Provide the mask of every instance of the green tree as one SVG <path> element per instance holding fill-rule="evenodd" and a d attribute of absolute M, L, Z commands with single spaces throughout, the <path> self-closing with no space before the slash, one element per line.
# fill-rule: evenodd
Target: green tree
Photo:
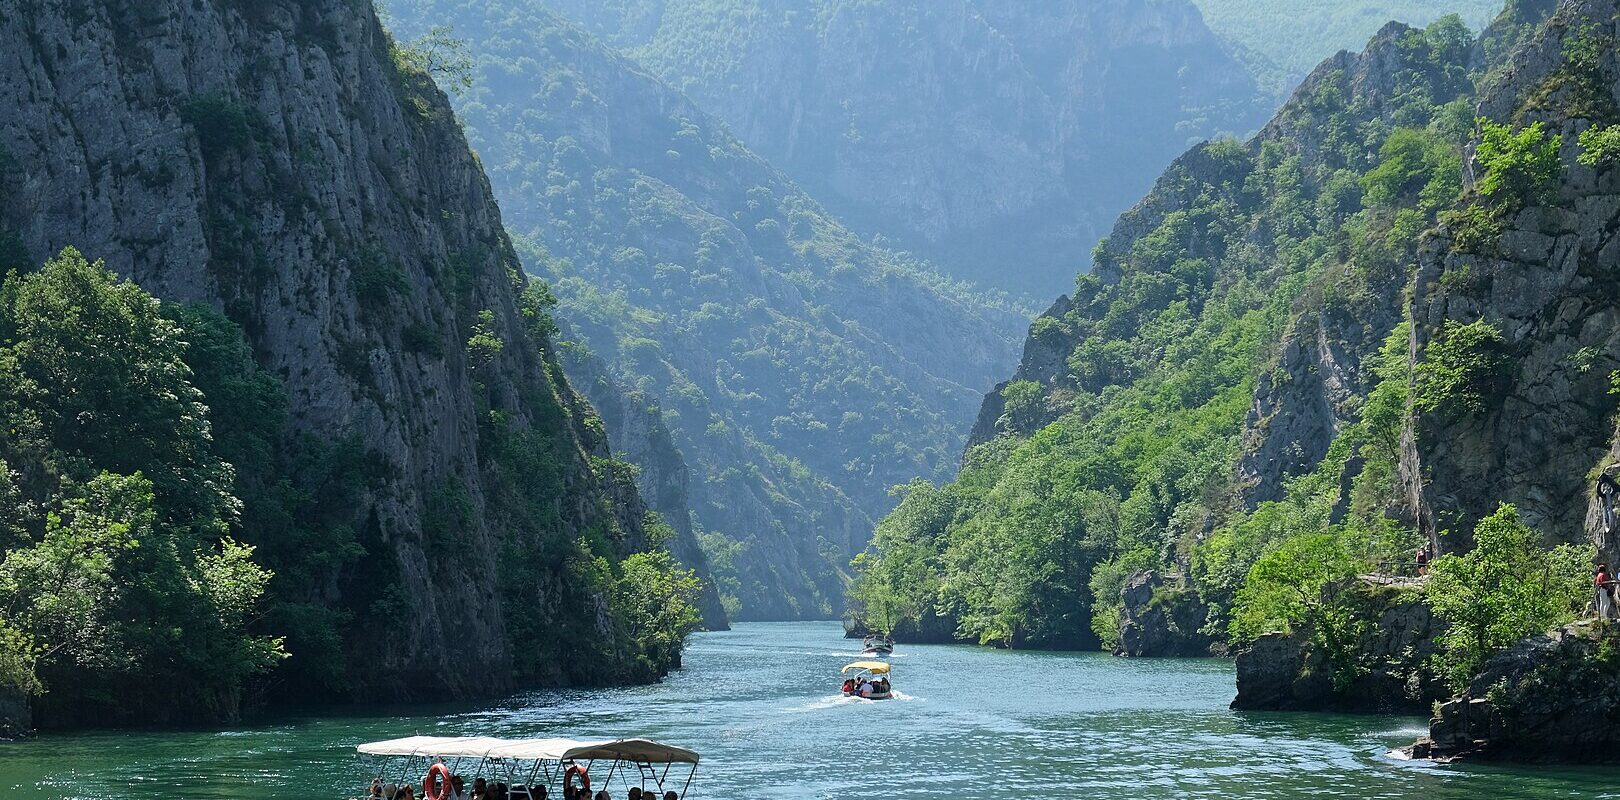
<path fill-rule="evenodd" d="M 1512 363 L 1503 334 L 1494 326 L 1483 320 L 1465 324 L 1448 319 L 1439 334 L 1427 345 L 1423 360 L 1413 368 L 1413 405 L 1418 411 L 1454 413 L 1464 415 L 1484 413 L 1511 377 Z"/>
<path fill-rule="evenodd" d="M 1379 165 L 1361 178 L 1366 204 L 1373 207 L 1414 207 L 1423 214 L 1430 215 L 1456 198 L 1461 190 L 1461 157 L 1452 146 L 1437 136 L 1422 130 L 1403 128 L 1393 131 L 1380 149 Z"/>
<path fill-rule="evenodd" d="M 231 491 L 235 472 L 217 451 L 205 398 L 192 382 L 183 328 L 165 316 L 154 297 L 69 248 L 30 275 L 11 274 L 0 286 L 0 410 L 9 423 L 0 434 L 0 458 L 19 476 L 10 492 L 20 498 L 6 527 L 23 533 L 21 542 L 8 542 L 0 568 L 0 612 L 9 642 L 33 641 L 38 679 L 65 706 L 76 709 L 215 717 L 232 712 L 246 680 L 270 667 L 281 656 L 280 640 L 248 630 L 270 574 L 252 561 L 252 551 L 226 538 L 241 506 Z"/>
<path fill-rule="evenodd" d="M 1361 672 L 1356 644 L 1371 621 L 1357 618 L 1345 590 L 1355 578 L 1359 565 L 1346 548 L 1343 540 L 1336 531 L 1330 530 L 1293 537 L 1259 559 L 1249 571 L 1243 588 L 1237 594 L 1230 631 L 1237 642 L 1251 641 L 1271 631 L 1304 632 L 1314 646 L 1322 651 L 1333 671 L 1335 683 L 1342 687 Z"/>
<path fill-rule="evenodd" d="M 420 37 L 404 44 L 392 44 L 392 54 L 397 66 L 404 71 L 426 74 L 443 83 L 449 91 L 460 93 L 471 88 L 474 81 L 473 72 L 475 63 L 465 42 L 455 36 L 451 25 L 437 25 Z"/>
<path fill-rule="evenodd" d="M 1481 119 L 1482 137 L 1476 151 L 1476 159 L 1484 170 L 1477 189 L 1481 195 L 1494 201 L 1501 208 L 1511 210 L 1549 201 L 1564 167 L 1559 155 L 1562 142 L 1562 136 L 1547 134 L 1544 122 L 1537 122 L 1516 132 L 1511 127 Z"/>
<path fill-rule="evenodd" d="M 1594 126 L 1581 132 L 1578 140 L 1582 151 L 1576 160 L 1583 165 L 1595 169 L 1620 163 L 1620 124 L 1610 126 Z"/>
<path fill-rule="evenodd" d="M 659 550 L 632 554 L 619 563 L 620 575 L 612 589 L 611 604 L 616 618 L 633 650 L 633 659 L 642 669 L 657 675 L 665 664 L 678 664 L 685 638 L 702 623 L 696 603 L 701 583 L 692 571 L 680 568 L 668 552 Z"/>
<path fill-rule="evenodd" d="M 1442 670 L 1460 691 L 1491 656 L 1524 638 L 1570 620 L 1590 595 L 1587 567 L 1595 556 L 1591 548 L 1563 544 L 1549 551 L 1543 547 L 1541 535 L 1523 523 L 1513 505 L 1502 505 L 1496 513 L 1480 521 L 1474 532 L 1475 548 L 1465 555 L 1444 554 L 1431 563 L 1427 598 L 1436 615 L 1447 624 L 1440 639 Z"/>
<path fill-rule="evenodd" d="M 937 538 L 946 529 L 955 508 L 953 495 L 926 481 L 919 480 L 892 491 L 903 498 L 898 508 L 879 523 L 867 549 L 851 562 L 857 576 L 848 593 L 849 606 L 856 618 L 870 630 L 891 634 L 899 624 L 918 622 L 934 609 L 940 587 L 941 571 Z"/>

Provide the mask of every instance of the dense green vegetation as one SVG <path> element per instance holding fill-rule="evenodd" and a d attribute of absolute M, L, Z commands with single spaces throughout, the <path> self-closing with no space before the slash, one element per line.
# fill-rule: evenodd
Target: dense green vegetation
<path fill-rule="evenodd" d="M 1541 535 L 1524 524 L 1513 506 L 1503 506 L 1497 513 L 1481 521 L 1474 533 L 1475 548 L 1463 555 L 1444 555 L 1433 563 L 1428 596 L 1435 613 L 1448 624 L 1441 638 L 1443 671 L 1460 692 L 1490 656 L 1526 637 L 1571 620 L 1592 596 L 1588 569 L 1596 554 L 1592 547 L 1563 544 L 1549 552 L 1544 548 Z"/>
<path fill-rule="evenodd" d="M 0 564 L 0 626 L 7 649 L 9 689 L 53 691 L 52 699 L 71 705 L 158 709 L 178 720 L 233 710 L 246 680 L 269 669 L 283 656 L 282 640 L 249 630 L 271 575 L 253 560 L 253 549 L 231 537 L 240 502 L 231 494 L 235 471 L 215 448 L 204 398 L 191 381 L 182 330 L 149 295 L 68 249 L 34 275 L 8 277 L 0 290 L 0 404 L 7 423 L 0 442 L 3 482 L 16 501 L 6 505 L 4 559 Z"/>
<path fill-rule="evenodd" d="M 1415 0 L 1194 0 L 1212 31 L 1239 47 L 1239 54 L 1265 88 L 1278 93 L 1290 90 L 1296 81 L 1337 50 L 1358 50 L 1372 35 L 1391 20 L 1423 27 L 1448 14 L 1458 14 L 1475 31 L 1487 24 L 1503 7 L 1501 0 L 1457 0 L 1445 4 Z"/>
<path fill-rule="evenodd" d="M 1145 202 L 1097 249 L 1094 272 L 1079 278 L 1072 308 L 1033 325 L 1029 347 L 1070 354 L 1057 373 L 1025 372 L 1002 389 L 1000 436 L 969 450 L 961 477 L 948 485 L 913 484 L 861 559 L 851 607 L 874 628 L 935 615 L 954 623 L 958 638 L 1017 646 L 1111 645 L 1117 635 L 1120 589 L 1132 572 L 1150 567 L 1175 575 L 1209 612 L 1205 632 L 1240 644 L 1272 630 L 1302 630 L 1326 658 L 1341 686 L 1363 672 L 1355 649 L 1369 622 L 1351 585 L 1362 572 L 1412 573 L 1411 555 L 1423 539 L 1400 509 L 1399 461 L 1411 414 L 1483 415 L 1500 398 L 1512 361 L 1500 331 L 1484 321 L 1446 323 L 1411 360 L 1409 324 L 1396 312 L 1426 230 L 1470 207 L 1488 221 L 1543 199 L 1561 171 L 1557 139 L 1538 124 L 1511 126 L 1473 120 L 1468 56 L 1474 42 L 1459 18 L 1451 17 L 1373 44 L 1392 65 L 1396 90 L 1383 98 L 1360 94 L 1346 71 L 1322 72 L 1256 141 L 1205 144 L 1176 163 Z M 1572 581 L 1583 553 L 1568 547 L 1548 555 L 1509 509 L 1478 526 L 1492 544 L 1468 556 L 1442 558 L 1435 584 L 1450 593 L 1461 576 L 1474 590 L 1435 603 L 1436 614 L 1456 624 L 1445 642 L 1446 671 L 1459 676 L 1510 641 L 1572 613 Z M 1249 475 L 1242 459 L 1267 436 L 1266 420 L 1253 417 L 1258 398 L 1291 391 L 1318 367 L 1279 352 L 1278 341 L 1311 342 L 1324 337 L 1382 344 L 1342 378 L 1365 388 L 1341 413 L 1330 447 L 1292 467 Z M 1480 166 L 1479 181 L 1465 191 L 1462 152 L 1472 143 Z M 1249 501 L 1255 480 L 1282 484 L 1278 500 Z M 1545 581 L 1501 578 L 1534 568 Z"/>
<path fill-rule="evenodd" d="M 387 626 L 405 610 L 394 552 L 371 531 L 353 528 L 353 502 L 377 468 L 352 442 L 292 438 L 282 384 L 256 365 L 237 325 L 203 307 L 165 305 L 70 248 L 35 272 L 10 274 L 0 292 L 0 477 L 0 690 L 37 694 L 57 725 L 80 719 L 200 720 L 234 715 L 248 689 L 296 688 L 306 697 L 342 694 L 354 680 L 344 647 L 354 625 Z M 564 496 L 558 457 L 531 432 L 506 437 L 496 463 L 523 478 L 509 487 L 539 519 L 516 520 L 499 585 L 514 599 L 546 571 L 561 574 L 554 601 L 589 606 L 600 596 L 617 635 L 600 636 L 593 619 L 581 621 L 572 635 L 514 627 L 513 637 L 529 656 L 516 659 L 525 679 L 582 681 L 654 676 L 678 660 L 682 640 L 696 625 L 696 579 L 659 549 L 619 559 L 607 542 L 557 541 L 538 547 L 515 536 L 526 529 L 564 530 L 552 499 Z M 425 526 L 428 538 L 459 536 L 468 502 L 455 486 L 445 488 Z M 341 602 L 321 602 L 308 588 L 335 576 L 345 591 Z M 533 305 L 537 329 L 547 326 L 543 305 Z M 524 605 L 509 610 L 519 620 L 535 617 Z M 575 668 L 566 668 L 566 655 L 583 657 Z M 647 530 L 669 532 L 654 519 Z M 555 487 L 538 491 L 549 474 Z"/>

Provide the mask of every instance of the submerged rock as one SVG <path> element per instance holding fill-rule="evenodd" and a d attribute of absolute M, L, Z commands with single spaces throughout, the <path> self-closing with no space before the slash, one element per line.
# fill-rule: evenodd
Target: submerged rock
<path fill-rule="evenodd" d="M 1437 707 L 1428 735 L 1404 750 L 1413 757 L 1449 761 L 1468 759 L 1529 762 L 1620 763 L 1620 633 L 1587 621 L 1531 637 L 1492 658 L 1463 694 Z"/>

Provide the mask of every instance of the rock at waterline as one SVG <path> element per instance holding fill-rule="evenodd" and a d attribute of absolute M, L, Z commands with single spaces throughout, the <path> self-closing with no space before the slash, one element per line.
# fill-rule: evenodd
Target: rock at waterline
<path fill-rule="evenodd" d="M 1375 621 L 1358 637 L 1354 656 L 1356 672 L 1337 681 L 1324 653 L 1311 645 L 1309 631 L 1266 634 L 1238 652 L 1236 662 L 1237 696 L 1232 703 L 1233 709 L 1254 710 L 1385 712 L 1428 710 L 1431 703 L 1450 696 L 1439 677 L 1429 666 L 1441 625 L 1424 600 L 1422 580 L 1363 575 L 1340 589 L 1355 606 L 1354 618 Z"/>
<path fill-rule="evenodd" d="M 1463 694 L 1439 706 L 1428 735 L 1404 750 L 1413 757 L 1445 761 L 1468 760 L 1580 763 L 1620 763 L 1620 627 L 1587 621 L 1531 637 L 1492 658 Z"/>
<path fill-rule="evenodd" d="M 1154 571 L 1138 571 L 1128 578 L 1121 592 L 1122 605 L 1119 614 L 1119 640 L 1114 650 L 1114 655 L 1130 657 L 1186 657 L 1209 656 L 1217 645 L 1216 638 L 1202 631 L 1208 619 L 1208 608 L 1193 590 L 1171 585 Z"/>

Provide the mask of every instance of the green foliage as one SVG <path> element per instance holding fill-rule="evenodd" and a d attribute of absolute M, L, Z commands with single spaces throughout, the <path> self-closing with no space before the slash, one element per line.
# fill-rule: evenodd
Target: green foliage
<path fill-rule="evenodd" d="M 1579 142 L 1582 152 L 1577 158 L 1579 164 L 1596 169 L 1611 166 L 1620 162 L 1620 124 L 1610 126 L 1595 126 L 1582 131 L 1579 137 Z"/>
<path fill-rule="evenodd" d="M 1495 248 L 1504 230 L 1504 225 L 1501 215 L 1487 206 L 1472 203 L 1441 213 L 1439 219 L 1451 234 L 1453 251 L 1459 253 L 1485 254 Z"/>
<path fill-rule="evenodd" d="M 1461 190 L 1461 157 L 1455 146 L 1426 131 L 1404 128 L 1393 131 L 1380 150 L 1380 164 L 1361 178 L 1367 206 L 1379 208 L 1413 208 L 1427 215 L 1431 215 L 1457 197 Z"/>
<path fill-rule="evenodd" d="M 475 63 L 466 42 L 455 37 L 453 26 L 439 25 L 432 28 L 422 36 L 403 44 L 393 43 L 390 51 L 397 69 L 403 72 L 428 75 L 449 91 L 459 93 L 468 91 L 473 87 Z"/>
<path fill-rule="evenodd" d="M 1125 217 L 1094 258 L 1100 273 L 1077 280 L 1073 311 L 1036 332 L 1043 351 L 1068 343 L 1067 368 L 1003 390 L 1009 413 L 1038 407 L 1058 417 L 1024 438 L 1020 429 L 969 452 L 957 482 L 938 488 L 953 512 L 906 524 L 919 530 L 882 541 L 858 564 L 862 574 L 887 575 L 886 558 L 931 565 L 937 613 L 955 619 L 962 638 L 1033 646 L 1113 641 L 1122 585 L 1129 574 L 1144 567 L 1180 575 L 1210 613 L 1206 633 L 1246 636 L 1269 624 L 1307 625 L 1343 680 L 1354 677 L 1355 609 L 1320 588 L 1366 569 L 1401 563 L 1417 541 L 1415 532 L 1384 518 L 1399 495 L 1398 460 L 1412 393 L 1406 362 L 1407 328 L 1389 330 L 1383 351 L 1363 366 L 1376 389 L 1320 461 L 1284 480 L 1285 498 L 1243 511 L 1237 458 L 1259 385 L 1281 392 L 1295 374 L 1277 368 L 1278 341 L 1313 341 L 1316 325 L 1382 318 L 1424 231 L 1461 191 L 1461 150 L 1471 130 L 1468 34 L 1452 18 L 1385 44 L 1395 91 L 1372 101 L 1348 72 L 1323 72 L 1279 114 L 1275 125 L 1311 133 L 1297 141 L 1215 142 L 1195 149 L 1163 175 L 1153 196 Z M 1283 591 L 1298 573 L 1320 581 L 1302 598 Z M 1485 373 L 1461 363 L 1460 389 L 1484 386 Z M 1228 616 L 1241 594 L 1241 621 Z"/>
<path fill-rule="evenodd" d="M 1038 383 L 1026 380 L 1012 381 L 1002 388 L 1001 392 L 1004 402 L 1005 414 L 1017 429 L 1024 429 L 1038 418 L 1045 400 L 1045 389 Z"/>
<path fill-rule="evenodd" d="M 1560 135 L 1548 135 L 1544 123 L 1537 122 L 1516 132 L 1509 126 L 1480 119 L 1482 134 L 1475 156 L 1483 171 L 1477 189 L 1482 196 L 1493 201 L 1498 209 L 1511 210 L 1550 201 L 1564 166 L 1559 156 L 1562 139 Z"/>
<path fill-rule="evenodd" d="M 1475 549 L 1464 555 L 1447 554 L 1431 562 L 1428 599 L 1436 615 L 1447 623 L 1442 639 L 1441 665 L 1455 688 L 1461 690 L 1493 654 L 1532 634 L 1539 633 L 1573 618 L 1590 594 L 1588 567 L 1595 555 L 1591 548 L 1563 544 L 1550 551 L 1543 548 L 1541 536 L 1522 522 L 1514 506 L 1504 505 L 1494 514 L 1480 521 L 1474 532 Z"/>
<path fill-rule="evenodd" d="M 505 343 L 494 330 L 494 312 L 486 309 L 479 312 L 476 322 L 466 344 L 466 348 L 469 358 L 475 366 L 484 366 L 499 356 L 504 347 Z"/>
<path fill-rule="evenodd" d="M 1489 410 L 1511 378 L 1513 363 L 1505 339 L 1495 326 L 1482 320 L 1464 324 L 1448 319 L 1439 333 L 1427 346 L 1423 359 L 1415 366 L 1413 402 L 1415 409 L 1425 413 L 1437 412 L 1462 416 L 1482 414 Z"/>
<path fill-rule="evenodd" d="M 181 105 L 179 112 L 181 118 L 196 132 L 203 155 L 209 158 L 216 158 L 229 152 L 243 149 L 253 142 L 265 126 L 263 119 L 255 112 L 240 105 L 221 95 L 206 95 L 191 98 Z"/>
<path fill-rule="evenodd" d="M 869 630 L 892 634 L 895 628 L 905 623 L 917 623 L 932 612 L 939 599 L 941 571 L 938 562 L 938 546 L 932 539 L 933 532 L 943 530 L 954 510 L 953 496 L 925 480 L 895 489 L 904 498 L 898 508 L 880 522 L 866 551 L 857 556 L 852 565 L 859 576 L 847 592 L 850 611 Z"/>
<path fill-rule="evenodd" d="M 0 564 L 0 609 L 4 609 L 9 664 L 28 667 L 28 646 L 39 682 L 30 688 L 26 669 L 7 667 L 13 686 L 46 690 L 67 707 L 127 713 L 212 716 L 233 709 L 244 684 L 282 658 L 282 640 L 250 630 L 271 574 L 253 561 L 253 551 L 226 536 L 241 507 L 231 492 L 236 472 L 219 454 L 207 407 L 186 361 L 185 333 L 150 296 L 69 248 L 34 274 L 9 276 L 0 287 L 0 408 L 9 423 L 0 444 L 0 457 L 21 477 L 8 492 L 18 497 L 6 526 L 14 531 Z"/>
<path fill-rule="evenodd" d="M 615 621 L 625 633 L 625 640 L 630 643 L 631 657 L 643 670 L 656 673 L 679 660 L 685 637 L 699 627 L 701 618 L 696 606 L 700 584 L 694 573 L 680 568 L 667 551 L 634 553 L 620 563 L 620 575 L 614 585 L 611 600 Z"/>
<path fill-rule="evenodd" d="M 1342 688 L 1359 674 L 1357 643 L 1371 621 L 1357 618 L 1347 588 L 1361 566 L 1346 549 L 1343 538 L 1332 530 L 1292 537 L 1254 563 L 1234 604 L 1231 631 L 1234 640 L 1245 643 L 1272 631 L 1305 631 L 1310 642 L 1324 654 L 1334 673 L 1335 684 Z"/>

